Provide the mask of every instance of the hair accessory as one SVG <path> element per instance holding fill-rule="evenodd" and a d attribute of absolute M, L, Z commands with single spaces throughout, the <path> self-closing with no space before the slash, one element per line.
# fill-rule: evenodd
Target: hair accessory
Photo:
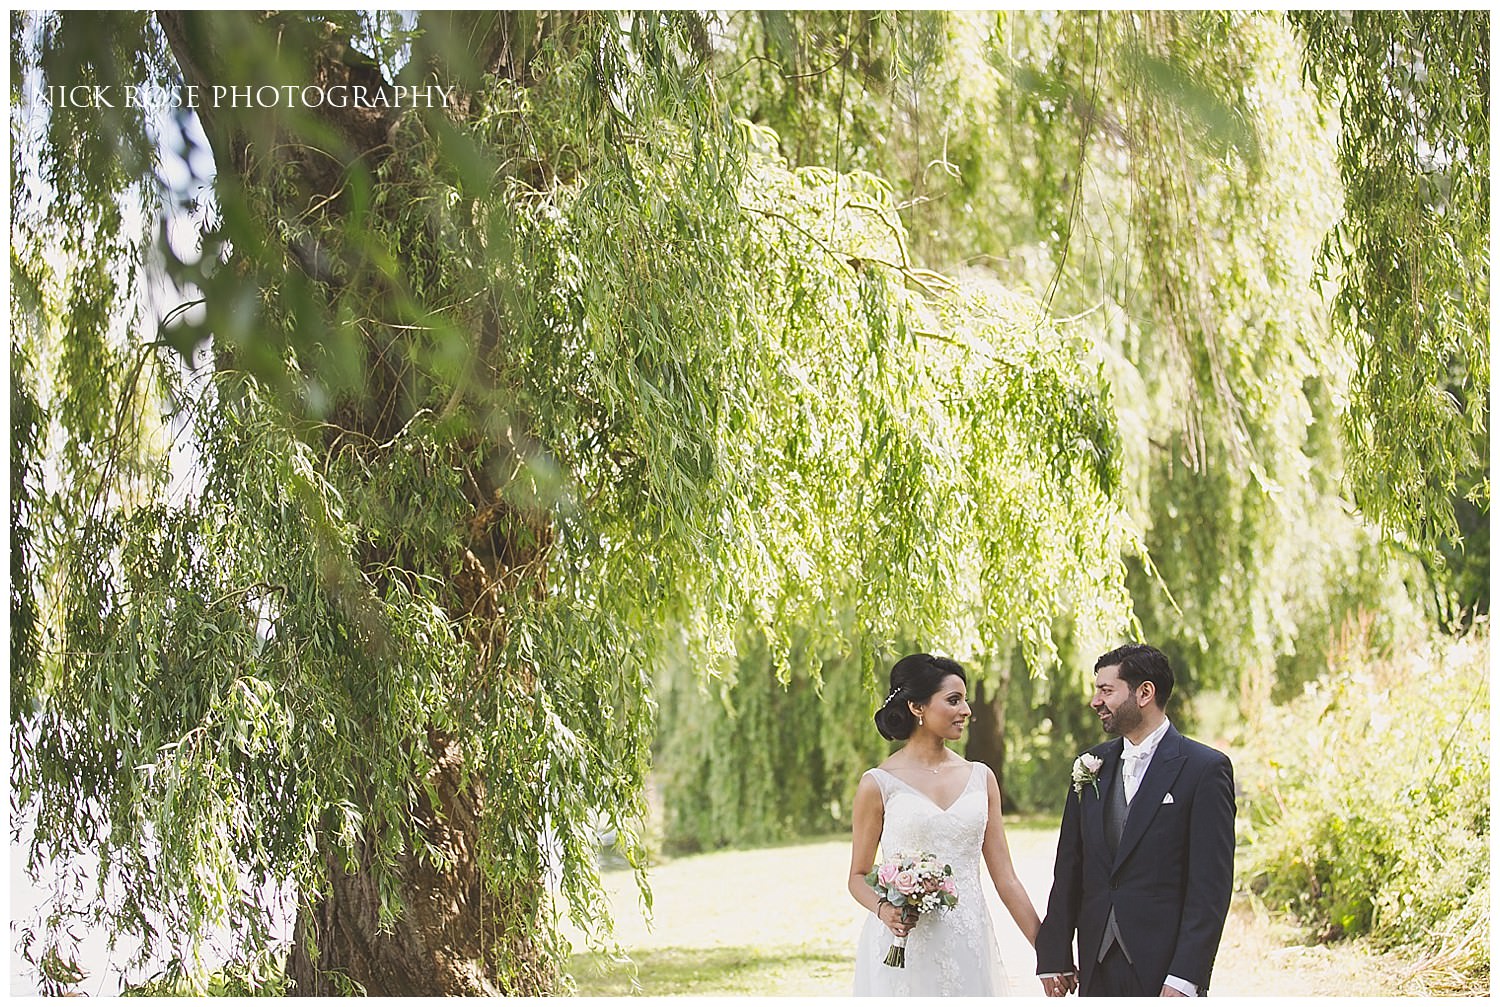
<path fill-rule="evenodd" d="M 888 705 L 902 690 L 903 686 L 897 686 L 892 688 L 892 689 L 883 702 L 882 706 Z"/>

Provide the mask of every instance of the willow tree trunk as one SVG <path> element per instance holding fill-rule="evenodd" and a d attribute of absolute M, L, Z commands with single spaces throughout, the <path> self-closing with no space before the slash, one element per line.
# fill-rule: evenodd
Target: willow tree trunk
<path fill-rule="evenodd" d="M 386 996 L 496 995 L 507 992 L 499 987 L 493 965 L 496 947 L 486 945 L 499 935 L 497 903 L 474 858 L 479 803 L 483 800 L 483 785 L 463 785 L 460 747 L 451 739 L 435 736 L 429 738 L 439 761 L 430 784 L 440 803 L 436 809 L 424 799 L 414 813 L 415 824 L 442 857 L 429 860 L 406 856 L 397 870 L 402 882 L 403 909 L 388 931 L 379 926 L 382 902 L 366 853 L 355 871 L 346 871 L 342 857 L 325 850 L 331 889 L 320 898 L 304 898 L 298 914 L 287 972 L 298 995 L 339 995 L 359 990 Z"/>
<path fill-rule="evenodd" d="M 976 681 L 971 707 L 972 716 L 964 753 L 967 759 L 988 765 L 995 775 L 1003 796 L 1006 792 L 1004 785 L 1004 767 L 1005 745 L 1004 740 L 1006 689 L 1004 682 Z"/>
<path fill-rule="evenodd" d="M 427 730 L 426 744 L 434 769 L 428 781 L 411 780 L 408 829 L 394 862 L 382 874 L 397 891 L 382 892 L 367 841 L 351 866 L 326 829 L 319 841 L 328 881 L 323 891 L 302 892 L 288 972 L 299 996 L 362 992 L 372 995 L 535 995 L 548 992 L 554 978 L 530 941 L 525 919 L 536 912 L 542 895 L 534 882 L 508 882 L 497 892 L 477 853 L 485 784 L 465 768 L 462 741 Z M 330 235 L 350 222 L 344 203 L 353 171 L 372 179 L 391 151 L 399 107 L 325 105 L 297 113 L 217 102 L 197 110 L 216 159 L 217 183 L 245 192 L 276 192 L 271 211 L 304 221 L 316 212 Z M 310 88 L 364 87 L 369 94 L 390 86 L 374 63 L 353 50 L 334 27 L 303 16 L 177 11 L 156 15 L 187 83 L 208 96 L 216 85 L 244 86 L 246 73 L 269 72 L 245 56 L 255 38 L 267 38 L 283 73 L 290 66 Z M 480 460 L 468 472 L 471 505 L 468 548 L 439 569 L 411 570 L 412 575 L 451 578 L 454 632 L 493 637 L 503 634 L 496 597 L 503 591 L 532 590 L 550 544 L 548 529 L 511 514 L 502 506 Z M 464 115 L 463 81 L 482 71 L 505 73 L 501 59 L 511 54 L 507 14 L 434 12 L 424 16 L 425 35 L 404 72 L 450 84 L 449 114 Z M 376 446 L 389 441 L 408 419 L 402 376 L 385 358 L 383 345 L 369 344 L 365 393 L 358 403 L 338 406 L 329 427 Z M 342 272 L 326 269 L 326 248 L 304 241 L 273 252 L 318 285 L 335 288 Z M 445 75 L 434 39 L 462 38 L 464 70 Z M 390 576 L 400 556 L 354 556 L 368 578 Z M 400 316 L 380 301 L 391 296 L 376 280 L 369 291 L 370 318 Z M 245 252 L 237 249 L 227 268 L 250 269 Z M 519 567 L 534 571 L 530 586 L 507 573 Z M 264 232 L 273 243 L 282 231 L 266 219 Z M 232 353 L 221 347 L 220 363 L 233 368 Z M 400 907 L 394 915 L 384 911 L 392 894 Z"/>

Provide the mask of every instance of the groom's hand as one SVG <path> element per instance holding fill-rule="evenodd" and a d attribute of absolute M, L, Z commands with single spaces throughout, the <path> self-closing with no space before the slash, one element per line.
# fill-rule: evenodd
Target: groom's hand
<path fill-rule="evenodd" d="M 1159 996 L 1164 997 L 1185 997 L 1188 995 L 1168 985 L 1164 985 L 1161 990 Z"/>
<path fill-rule="evenodd" d="M 1075 973 L 1068 973 L 1060 975 L 1044 976 L 1041 980 L 1045 994 L 1050 997 L 1064 997 L 1077 988 L 1078 981 Z"/>

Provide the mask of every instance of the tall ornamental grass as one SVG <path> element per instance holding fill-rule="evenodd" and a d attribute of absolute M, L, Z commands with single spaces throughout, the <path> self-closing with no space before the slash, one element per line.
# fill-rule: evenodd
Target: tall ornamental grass
<path fill-rule="evenodd" d="M 1487 988 L 1489 972 L 1489 737 L 1488 626 L 1482 625 L 1463 636 L 1413 641 L 1386 654 L 1373 654 L 1361 626 L 1351 623 L 1330 658 L 1329 672 L 1291 703 L 1267 709 L 1241 760 L 1241 883 L 1269 907 L 1292 915 L 1318 940 L 1366 935 L 1378 948 L 1406 950 L 1416 958 L 1415 974 L 1434 992 L 1461 992 Z"/>

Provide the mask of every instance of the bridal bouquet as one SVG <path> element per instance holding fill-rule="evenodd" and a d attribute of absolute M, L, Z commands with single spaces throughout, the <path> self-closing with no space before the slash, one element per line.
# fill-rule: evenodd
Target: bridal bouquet
<path fill-rule="evenodd" d="M 906 917 L 914 923 L 916 916 L 950 909 L 958 903 L 958 896 L 951 865 L 939 865 L 931 854 L 919 853 L 913 856 L 899 855 L 873 869 L 864 879 L 882 899 L 901 909 Z M 884 961 L 887 966 L 905 968 L 906 937 L 896 937 Z"/>

